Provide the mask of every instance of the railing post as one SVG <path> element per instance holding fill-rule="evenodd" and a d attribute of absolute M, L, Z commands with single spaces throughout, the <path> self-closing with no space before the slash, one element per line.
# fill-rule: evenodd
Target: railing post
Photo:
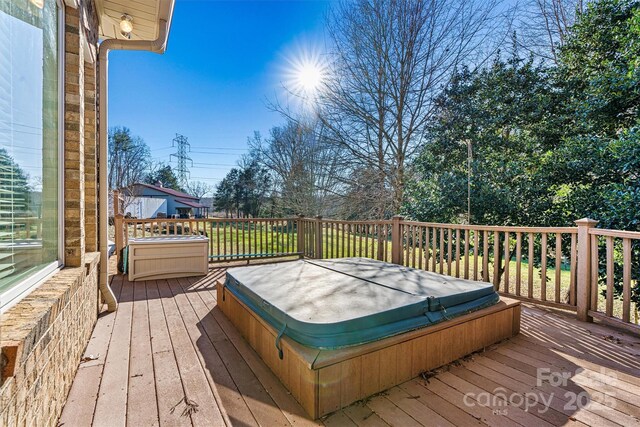
<path fill-rule="evenodd" d="M 120 212 L 114 215 L 115 242 L 116 264 L 118 270 L 120 265 L 121 259 L 121 252 L 124 246 L 123 241 L 123 216 Z"/>
<path fill-rule="evenodd" d="M 114 219 L 117 214 L 121 213 L 120 210 L 120 195 L 118 190 L 114 190 L 113 193 L 113 209 Z"/>
<path fill-rule="evenodd" d="M 395 215 L 392 219 L 392 234 L 391 238 L 392 242 L 391 248 L 392 256 L 392 263 L 400 265 L 404 264 L 403 263 L 403 241 L 401 229 L 401 223 L 404 219 L 404 217 L 399 215 Z"/>
<path fill-rule="evenodd" d="M 297 231 L 297 241 L 298 251 L 302 254 L 299 256 L 304 257 L 306 252 L 305 249 L 304 223 L 304 215 L 298 215 L 296 227 Z"/>
<path fill-rule="evenodd" d="M 323 253 L 322 230 L 322 215 L 317 215 L 315 221 L 315 249 L 314 258 L 319 259 L 323 259 Z"/>
<path fill-rule="evenodd" d="M 589 229 L 595 227 L 598 221 L 586 218 L 575 221 L 578 228 L 577 239 L 577 269 L 576 292 L 577 316 L 580 321 L 592 322 L 593 318 L 587 314 L 590 308 L 591 288 L 594 284 L 592 283 L 591 260 L 592 256 L 591 237 L 589 233 Z"/>

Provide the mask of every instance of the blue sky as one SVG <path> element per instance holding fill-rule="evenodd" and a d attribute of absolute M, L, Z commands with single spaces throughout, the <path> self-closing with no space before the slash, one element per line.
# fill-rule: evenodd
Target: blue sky
<path fill-rule="evenodd" d="M 282 122 L 278 114 L 270 111 L 265 104 L 283 93 L 282 84 L 288 70 L 288 60 L 292 60 L 305 49 L 321 49 L 323 45 L 323 22 L 330 3 L 326 1 L 199 1 L 177 0 L 167 51 L 164 55 L 141 52 L 112 51 L 109 55 L 109 126 L 128 126 L 134 134 L 142 137 L 150 147 L 154 160 L 169 162 L 171 142 L 176 132 L 187 136 L 192 147 L 191 156 L 195 164 L 190 177 L 215 185 L 246 151 L 248 137 L 256 130 L 267 136 L 269 128 Z"/>

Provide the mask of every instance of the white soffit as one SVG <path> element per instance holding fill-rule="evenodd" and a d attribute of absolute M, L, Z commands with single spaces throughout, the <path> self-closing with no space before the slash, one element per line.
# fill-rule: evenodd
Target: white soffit
<path fill-rule="evenodd" d="M 158 35 L 158 22 L 162 12 L 167 16 L 166 11 L 161 10 L 162 7 L 170 7 L 167 0 L 95 0 L 100 20 L 100 38 L 105 39 L 127 39 L 121 33 L 119 24 L 124 13 L 133 18 L 133 29 L 130 40 L 155 40 Z"/>

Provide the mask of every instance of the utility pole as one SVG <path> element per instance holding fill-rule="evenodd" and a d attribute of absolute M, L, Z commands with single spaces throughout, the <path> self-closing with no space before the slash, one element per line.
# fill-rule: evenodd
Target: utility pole
<path fill-rule="evenodd" d="M 176 172 L 179 182 L 179 184 L 182 189 L 186 188 L 190 174 L 187 166 L 187 162 L 191 162 L 191 166 L 193 166 L 193 162 L 188 154 L 190 151 L 190 145 L 186 137 L 176 133 L 176 137 L 172 141 L 172 147 L 177 147 L 177 152 L 170 155 L 170 161 L 174 156 L 177 160 Z"/>

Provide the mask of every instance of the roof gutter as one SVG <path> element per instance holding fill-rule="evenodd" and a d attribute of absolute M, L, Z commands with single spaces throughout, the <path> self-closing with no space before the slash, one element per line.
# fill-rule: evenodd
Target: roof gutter
<path fill-rule="evenodd" d="M 108 79 L 108 54 L 110 50 L 126 50 L 149 51 L 161 54 L 166 50 L 169 31 L 175 0 L 169 0 L 168 7 L 162 8 L 157 39 L 151 41 L 145 40 L 128 40 L 108 39 L 103 41 L 99 46 L 99 175 L 99 236 L 100 266 L 99 287 L 103 300 L 107 303 L 109 313 L 117 310 L 117 301 L 108 283 L 108 177 L 107 173 L 108 167 Z"/>

